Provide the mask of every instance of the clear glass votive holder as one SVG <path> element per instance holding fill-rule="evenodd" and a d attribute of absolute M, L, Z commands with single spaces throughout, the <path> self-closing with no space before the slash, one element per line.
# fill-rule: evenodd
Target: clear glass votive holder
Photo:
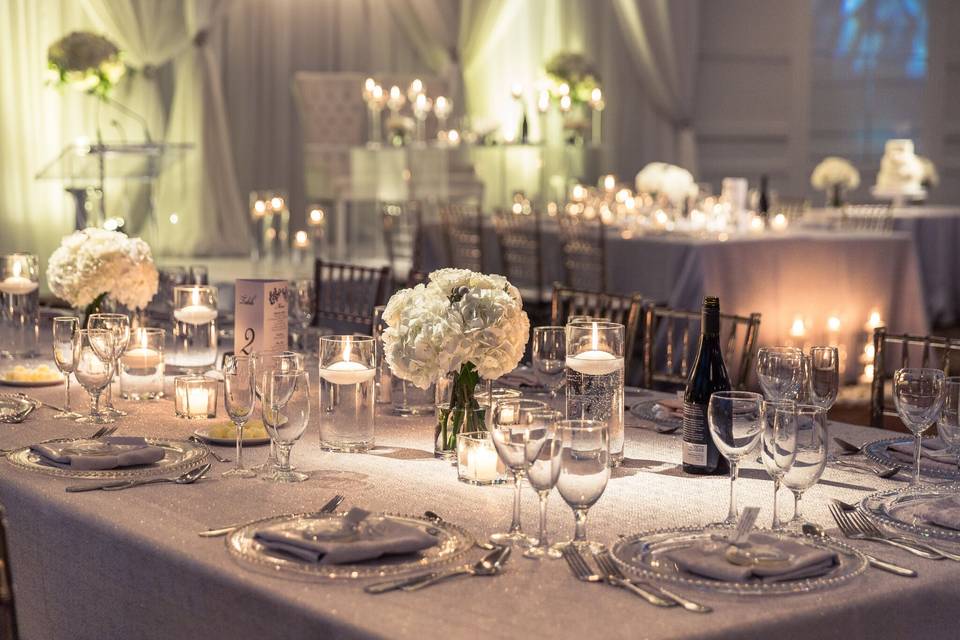
<path fill-rule="evenodd" d="M 371 336 L 321 336 L 319 343 L 319 400 L 320 414 L 319 421 L 320 443 L 323 449 L 341 452 L 366 452 L 374 446 L 376 387 L 375 341 Z"/>
<path fill-rule="evenodd" d="M 175 397 L 175 412 L 177 417 L 196 420 L 215 418 L 217 413 L 217 401 L 219 382 L 215 379 L 202 376 L 179 376 L 174 379 Z"/>
<path fill-rule="evenodd" d="M 392 404 L 392 414 L 399 416 L 414 416 L 429 415 L 435 412 L 435 385 L 431 385 L 426 389 L 421 389 L 411 382 L 392 376 L 390 396 Z"/>
<path fill-rule="evenodd" d="M 139 401 L 156 399 L 163 396 L 165 367 L 164 362 L 165 329 L 140 327 L 132 330 L 128 348 L 119 360 L 119 377 L 121 398 Z"/>
<path fill-rule="evenodd" d="M 23 358 L 36 357 L 39 353 L 39 261 L 36 255 L 15 253 L 0 256 L 0 357 Z"/>
<path fill-rule="evenodd" d="M 457 457 L 458 479 L 462 482 L 475 485 L 489 485 L 503 483 L 506 469 L 500 460 L 488 431 L 474 431 L 470 432 L 462 432 L 457 435 Z"/>
<path fill-rule="evenodd" d="M 566 384 L 566 419 L 595 420 L 608 424 L 610 461 L 610 466 L 617 466 L 623 461 L 624 435 L 623 406 L 624 382 L 624 325 L 605 321 L 594 321 L 566 325 Z"/>
<path fill-rule="evenodd" d="M 199 373 L 212 369 L 216 361 L 218 340 L 217 333 L 217 289 L 211 286 L 176 286 L 174 290 L 173 331 L 174 352 L 168 363 L 182 369 Z"/>

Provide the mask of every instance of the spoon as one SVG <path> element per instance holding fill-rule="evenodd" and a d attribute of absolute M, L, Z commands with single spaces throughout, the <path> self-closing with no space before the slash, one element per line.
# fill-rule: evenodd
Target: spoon
<path fill-rule="evenodd" d="M 475 541 L 474 544 L 479 548 L 491 551 L 501 548 L 496 545 L 486 542 Z M 428 510 L 424 512 L 424 517 L 425 517 L 438 523 L 443 523 L 444 519 L 433 511 Z"/>
<path fill-rule="evenodd" d="M 868 554 L 863 553 L 871 566 L 904 577 L 917 577 L 916 571 L 877 558 Z M 823 528 L 813 523 L 803 523 L 802 530 L 804 534 L 823 539 L 829 539 Z M 836 549 L 848 556 L 854 556 L 852 552 L 841 549 Z"/>
<path fill-rule="evenodd" d="M 190 470 L 177 477 L 171 478 L 164 477 L 141 480 L 128 480 L 103 484 L 91 485 L 77 485 L 66 487 L 66 492 L 82 492 L 98 490 L 112 491 L 130 488 L 136 486 L 151 484 L 165 483 L 184 484 L 192 484 L 201 478 L 209 469 L 211 466 L 209 463 Z"/>
<path fill-rule="evenodd" d="M 415 591 L 434 584 L 448 578 L 459 575 L 484 576 L 493 576 L 501 572 L 502 564 L 510 557 L 512 547 L 502 547 L 486 555 L 473 565 L 467 565 L 448 571 L 435 574 L 424 580 L 403 586 L 403 591 Z"/>

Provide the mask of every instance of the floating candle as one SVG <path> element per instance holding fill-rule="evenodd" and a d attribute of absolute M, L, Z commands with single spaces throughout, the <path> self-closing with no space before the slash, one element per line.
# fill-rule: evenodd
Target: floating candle
<path fill-rule="evenodd" d="M 30 279 L 21 275 L 23 265 L 20 261 L 13 262 L 11 269 L 12 274 L 0 282 L 0 290 L 4 293 L 16 295 L 23 295 L 31 293 L 37 289 L 39 285 Z"/>
<path fill-rule="evenodd" d="M 355 384 L 364 382 L 373 378 L 375 374 L 375 369 L 366 366 L 360 362 L 350 361 L 341 361 L 333 363 L 329 366 L 320 368 L 319 373 L 321 378 L 331 383 L 340 385 Z"/>
<path fill-rule="evenodd" d="M 191 304 L 179 309 L 174 309 L 174 315 L 175 319 L 186 324 L 195 325 L 200 325 L 209 323 L 216 319 L 218 314 L 217 310 L 200 303 L 200 293 L 199 289 L 193 289 L 191 296 Z"/>
<path fill-rule="evenodd" d="M 596 350 L 588 350 L 566 358 L 566 366 L 571 369 L 581 374 L 598 376 L 610 374 L 623 369 L 624 363 L 624 358 L 616 356 L 607 352 Z"/>
<path fill-rule="evenodd" d="M 129 369 L 151 369 L 156 367 L 162 362 L 162 357 L 160 353 L 153 349 L 142 347 L 139 347 L 130 349 L 124 353 L 121 359 L 122 364 Z"/>

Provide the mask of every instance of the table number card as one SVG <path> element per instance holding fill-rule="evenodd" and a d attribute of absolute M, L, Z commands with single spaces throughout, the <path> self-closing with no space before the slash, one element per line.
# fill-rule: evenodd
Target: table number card
<path fill-rule="evenodd" d="M 274 352 L 286 350 L 288 345 L 288 283 L 284 280 L 238 279 L 235 284 L 235 324 L 234 353 L 248 355 L 258 351 Z"/>

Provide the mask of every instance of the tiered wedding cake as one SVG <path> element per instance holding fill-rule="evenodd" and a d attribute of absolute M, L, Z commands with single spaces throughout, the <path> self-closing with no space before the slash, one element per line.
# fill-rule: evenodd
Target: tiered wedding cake
<path fill-rule="evenodd" d="M 923 192 L 921 184 L 924 173 L 923 165 L 920 160 L 915 154 L 913 142 L 907 139 L 891 139 L 886 142 L 885 149 L 877 179 L 875 191 L 890 194 L 898 194 L 911 195 Z"/>

